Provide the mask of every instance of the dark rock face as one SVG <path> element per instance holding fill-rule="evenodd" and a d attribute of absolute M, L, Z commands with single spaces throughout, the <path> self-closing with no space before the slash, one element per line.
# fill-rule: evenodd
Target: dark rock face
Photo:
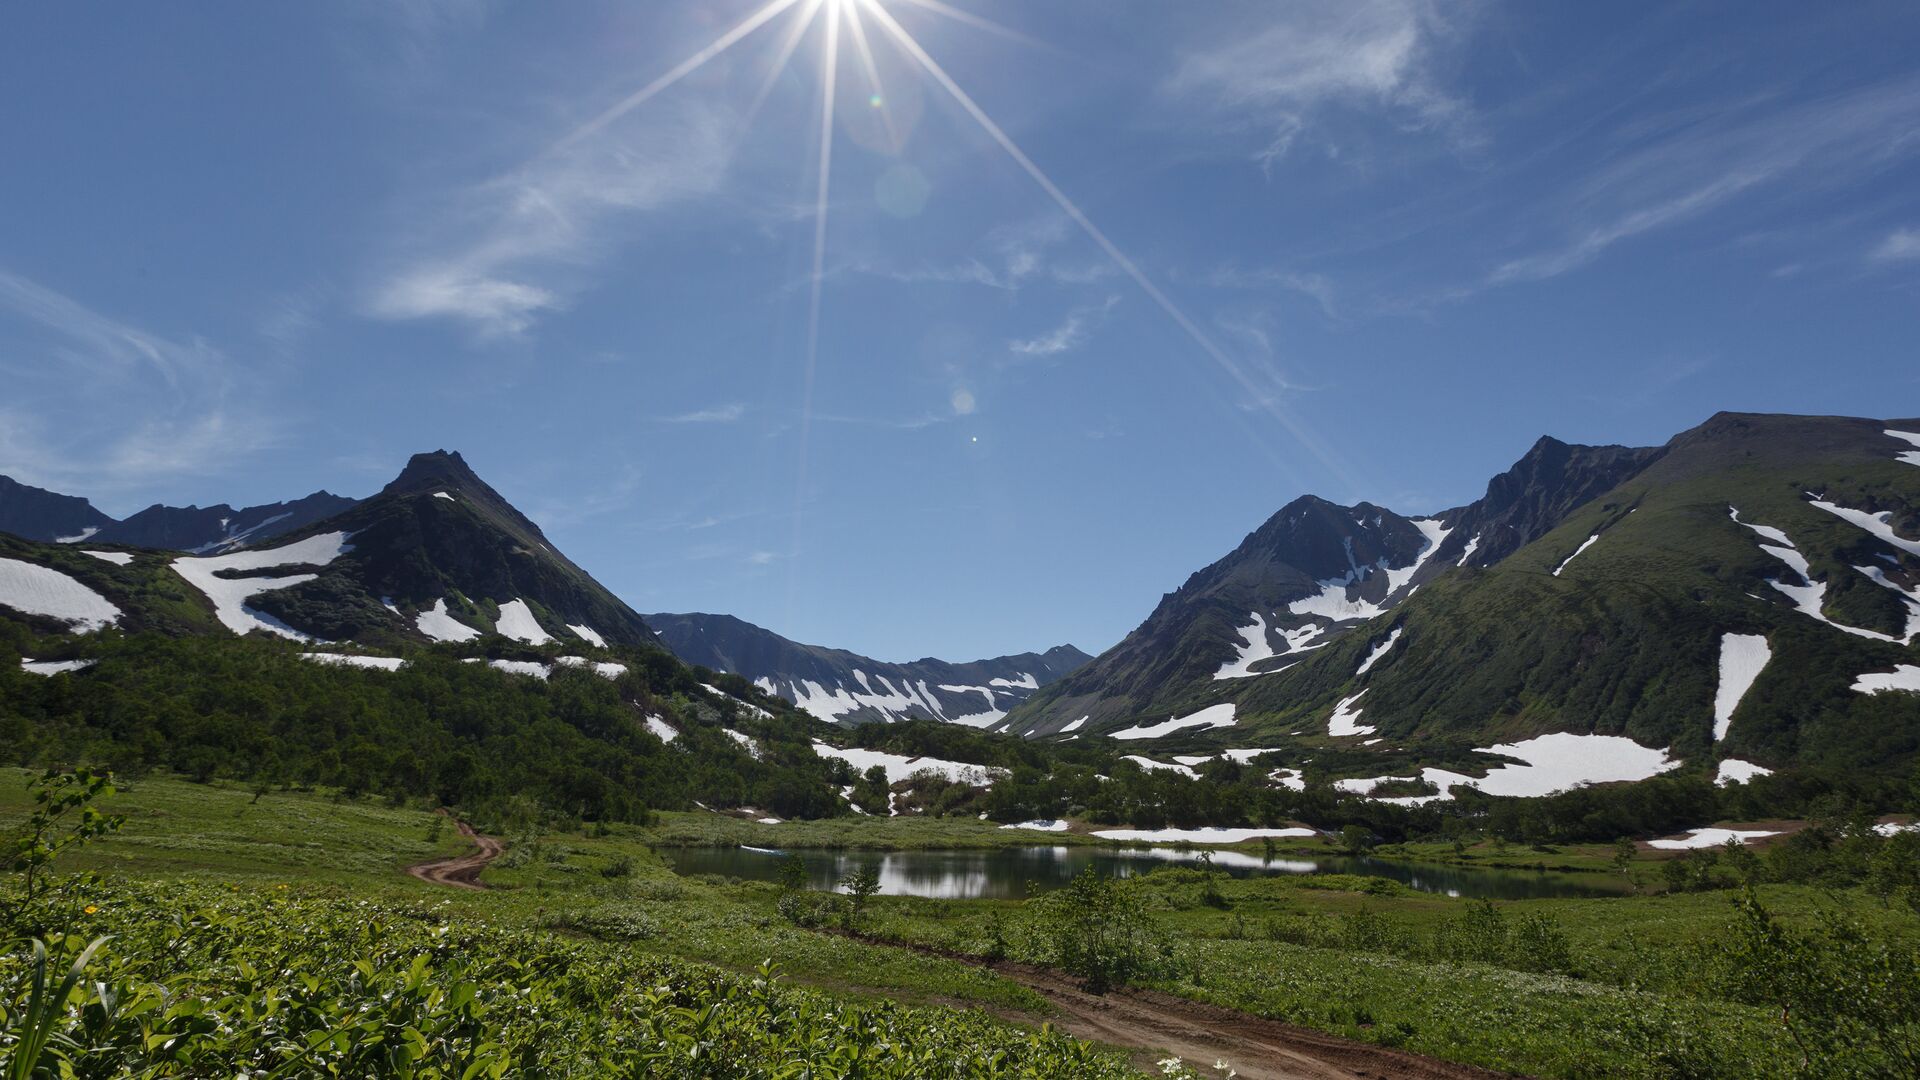
<path fill-rule="evenodd" d="M 224 504 L 207 507 L 170 507 L 157 504 L 102 529 L 94 539 L 99 542 L 201 553 L 217 552 L 245 546 L 255 547 L 351 508 L 356 500 L 321 491 L 298 500 L 237 509 Z"/>
<path fill-rule="evenodd" d="M 5 476 L 0 476 L 0 530 L 28 540 L 50 542 L 87 538 L 114 524 L 114 519 L 93 507 L 87 499 L 65 495 L 19 483 Z"/>
<path fill-rule="evenodd" d="M 680 659 L 719 671 L 738 674 L 826 720 L 847 723 L 924 719 L 987 726 L 1042 687 L 1069 673 L 1091 658 L 1071 645 L 959 664 L 931 658 L 904 663 L 883 662 L 842 650 L 798 643 L 729 615 L 693 614 L 654 614 L 644 617 Z"/>

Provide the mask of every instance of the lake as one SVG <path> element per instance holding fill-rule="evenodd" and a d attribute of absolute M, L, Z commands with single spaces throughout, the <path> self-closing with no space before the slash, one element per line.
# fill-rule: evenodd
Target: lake
<path fill-rule="evenodd" d="M 1169 865 L 1198 866 L 1202 850 L 1159 847 L 1150 850 L 1073 846 L 1036 846 L 986 850 L 918 851 L 899 852 L 797 849 L 813 887 L 827 890 L 859 866 L 878 870 L 882 894 L 954 899 L 1018 899 L 1061 886 L 1091 865 L 1105 875 L 1126 876 Z M 1622 889 L 1600 875 L 1576 875 L 1407 863 L 1364 857 L 1330 856 L 1276 858 L 1270 861 L 1240 852 L 1215 851 L 1214 868 L 1235 877 L 1347 873 L 1389 878 L 1418 891 L 1474 898 L 1509 899 L 1615 896 Z M 712 874 L 751 880 L 776 880 L 788 852 L 769 848 L 711 846 L 659 849 L 678 874 Z"/>

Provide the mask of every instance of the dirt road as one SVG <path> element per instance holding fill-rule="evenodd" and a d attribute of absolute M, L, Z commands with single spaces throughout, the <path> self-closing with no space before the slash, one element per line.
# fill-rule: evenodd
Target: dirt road
<path fill-rule="evenodd" d="M 481 891 L 485 886 L 479 883 L 478 878 L 483 869 L 504 851 L 506 845 L 498 838 L 479 834 L 465 822 L 455 820 L 460 833 L 475 844 L 475 850 L 468 854 L 453 858 L 428 862 L 409 867 L 407 873 L 421 880 L 440 885 Z"/>
<path fill-rule="evenodd" d="M 1137 1064 L 1145 1066 L 1174 1054 L 1209 1076 L 1217 1062 L 1226 1062 L 1242 1080 L 1495 1080 L 1512 1076 L 1357 1041 L 1155 991 L 1127 990 L 1097 996 L 1084 991 L 1075 980 L 1050 969 L 1005 961 L 990 963 L 946 950 L 902 945 L 864 937 L 860 939 L 945 957 L 978 966 L 1026 986 L 1048 999 L 1059 1012 L 1049 1019 L 1055 1027 L 1078 1038 L 1134 1051 Z"/>
<path fill-rule="evenodd" d="M 1216 1062 L 1224 1061 L 1244 1080 L 1400 1080 L 1480 1080 L 1508 1075 L 1360 1042 L 1153 991 L 1127 990 L 1096 996 L 1083 991 L 1072 980 L 1049 970 L 1003 963 L 990 966 L 995 973 L 1022 984 L 1045 996 L 1060 1011 L 1054 1026 L 1079 1038 L 1139 1051 L 1156 1060 L 1168 1054 L 1179 1056 L 1207 1076 Z"/>

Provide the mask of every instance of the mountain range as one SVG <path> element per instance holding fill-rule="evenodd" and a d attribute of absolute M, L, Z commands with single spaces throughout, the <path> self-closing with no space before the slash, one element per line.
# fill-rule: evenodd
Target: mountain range
<path fill-rule="evenodd" d="M 963 663 L 928 658 L 904 663 L 883 662 L 843 650 L 802 644 L 726 614 L 646 614 L 645 619 L 682 660 L 743 676 L 767 692 L 782 697 L 824 721 L 850 723 L 923 719 L 987 728 L 1000 722 L 1015 706 L 1092 659 L 1069 644 L 1038 653 L 1025 653 Z"/>
<path fill-rule="evenodd" d="M 98 525 L 86 500 L 0 483 L 0 520 L 37 530 L 32 537 L 0 536 L 0 613 L 40 635 L 108 627 L 182 635 L 250 634 L 398 654 L 450 644 L 504 663 L 605 662 L 593 650 L 638 650 L 710 669 L 675 679 L 774 712 L 848 724 L 929 719 L 1061 743 L 1110 738 L 1148 767 L 1188 770 L 1211 757 L 1268 755 L 1294 769 L 1404 782 L 1414 799 L 1443 796 L 1449 779 L 1556 755 L 1559 765 L 1527 783 L 1637 779 L 1684 766 L 1736 778 L 1799 765 L 1881 771 L 1912 767 L 1920 742 L 1920 420 L 1721 414 L 1657 447 L 1579 446 L 1543 438 L 1472 503 L 1424 516 L 1303 496 L 1280 509 L 1233 550 L 1165 596 L 1134 632 L 1095 659 L 1070 646 L 983 661 L 891 663 L 791 640 L 726 615 L 640 615 L 553 547 L 541 531 L 449 451 L 416 455 L 384 490 L 360 502 L 325 495 L 210 520 L 219 532 L 160 529 L 168 514 L 147 515 L 166 548 L 107 540 L 143 516 Z M 1525 786 L 1487 773 L 1488 790 Z"/>
<path fill-rule="evenodd" d="M 1309 497 L 1289 504 L 1220 561 L 1194 575 L 1118 645 L 1014 710 L 1000 728 L 1017 734 L 1153 738 L 1156 750 L 1283 745 L 1329 757 L 1361 751 L 1403 769 L 1465 746 L 1507 745 L 1557 734 L 1618 736 L 1682 759 L 1747 774 L 1800 761 L 1869 769 L 1912 760 L 1919 747 L 1920 649 L 1920 474 L 1920 420 L 1722 414 L 1656 448 L 1584 447 L 1543 440 L 1472 504 L 1416 519 L 1365 503 L 1347 508 Z"/>
<path fill-rule="evenodd" d="M 156 504 L 119 521 L 93 507 L 87 498 L 65 495 L 18 483 L 9 477 L 0 476 L 0 531 L 40 542 L 114 544 L 206 554 L 264 542 L 340 513 L 354 505 L 355 500 L 321 491 L 297 500 L 236 509 L 227 505 L 175 507 Z"/>

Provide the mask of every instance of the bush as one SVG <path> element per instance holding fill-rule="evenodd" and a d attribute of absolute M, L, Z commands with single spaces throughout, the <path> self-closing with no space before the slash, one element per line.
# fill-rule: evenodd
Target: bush
<path fill-rule="evenodd" d="M 1135 891 L 1089 867 L 1065 887 L 1028 902 L 1043 960 L 1082 980 L 1089 991 L 1097 994 L 1125 984 L 1164 965 L 1172 950 L 1164 930 L 1149 916 Z"/>

